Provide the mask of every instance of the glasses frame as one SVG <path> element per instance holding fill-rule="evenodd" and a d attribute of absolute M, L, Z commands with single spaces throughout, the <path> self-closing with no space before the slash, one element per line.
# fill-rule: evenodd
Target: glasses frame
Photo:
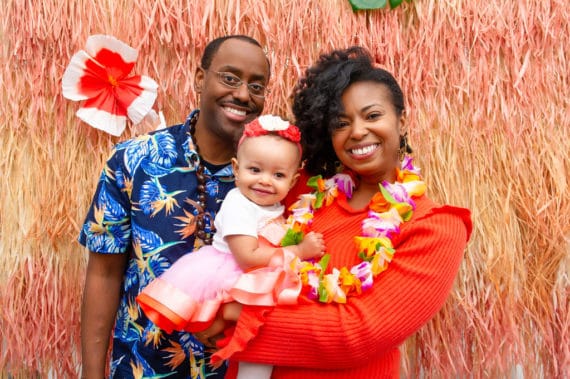
<path fill-rule="evenodd" d="M 219 83 L 229 88 L 235 89 L 239 89 L 245 82 L 240 78 L 232 72 L 224 71 L 210 71 L 215 73 Z M 264 99 L 271 91 L 264 85 L 257 83 L 248 83 L 246 84 L 248 91 L 248 93 L 252 96 L 257 98 Z M 252 92 L 252 87 L 250 87 L 254 85 L 263 87 L 263 92 L 261 95 Z M 234 84 L 231 84 L 225 81 L 223 77 L 227 75 L 234 77 L 238 81 Z M 204 71 L 209 71 L 208 69 Z"/>

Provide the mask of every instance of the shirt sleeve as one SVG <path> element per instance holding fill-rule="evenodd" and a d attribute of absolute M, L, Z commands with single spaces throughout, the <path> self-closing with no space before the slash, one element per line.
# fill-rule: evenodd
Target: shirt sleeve
<path fill-rule="evenodd" d="M 370 359 L 396 348 L 435 315 L 443 305 L 450 291 L 457 273 L 471 228 L 469 210 L 445 206 L 434 209 L 426 215 L 414 221 L 400 234 L 395 258 L 387 270 L 378 276 L 372 288 L 361 296 L 350 297 L 347 304 L 326 304 L 310 303 L 287 307 L 280 305 L 267 313 L 258 334 L 250 343 L 245 351 L 236 354 L 235 359 L 244 361 L 268 363 L 278 366 L 287 366 L 338 369 L 353 367 L 364 360 Z M 257 318 L 255 308 L 245 307 L 235 329 L 245 328 Z"/>
<path fill-rule="evenodd" d="M 222 208 L 217 216 L 216 223 L 217 233 L 220 232 L 223 237 L 230 235 L 245 235 L 257 237 L 257 221 L 259 216 L 257 210 L 257 206 L 244 196 L 237 190 L 231 190 L 222 204 Z"/>
<path fill-rule="evenodd" d="M 91 251 L 101 253 L 125 253 L 130 244 L 131 232 L 130 202 L 126 188 L 126 171 L 121 163 L 122 152 L 114 149 L 100 176 L 96 190 L 78 239 L 81 244 L 85 246 Z"/>

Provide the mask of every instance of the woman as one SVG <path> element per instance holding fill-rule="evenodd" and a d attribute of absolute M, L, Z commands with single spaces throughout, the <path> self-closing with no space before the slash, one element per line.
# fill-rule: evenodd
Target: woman
<path fill-rule="evenodd" d="M 296 87 L 293 109 L 302 137 L 306 178 L 317 174 L 327 179 L 339 172 L 334 180 L 321 181 L 316 199 L 323 199 L 323 205 L 311 210 L 312 222 L 309 229 L 323 234 L 330 259 L 326 271 L 336 273 L 338 281 L 319 281 L 317 300 L 311 296 L 311 285 L 307 285 L 307 300 L 296 306 L 279 306 L 264 313 L 244 305 L 233 338 L 250 340 L 246 350 L 231 356 L 232 361 L 248 361 L 275 365 L 272 378 L 398 378 L 400 362 L 399 346 L 435 315 L 445 302 L 454 281 L 472 228 L 469 210 L 437 204 L 424 195 L 425 186 L 406 154 L 412 151 L 407 143 L 403 93 L 391 73 L 374 66 L 369 54 L 363 48 L 353 47 L 323 55 Z M 362 266 L 373 271 L 373 275 L 359 274 Z M 297 193 L 309 192 L 307 188 L 298 188 Z M 346 184 L 349 177 L 353 179 L 353 186 Z"/>

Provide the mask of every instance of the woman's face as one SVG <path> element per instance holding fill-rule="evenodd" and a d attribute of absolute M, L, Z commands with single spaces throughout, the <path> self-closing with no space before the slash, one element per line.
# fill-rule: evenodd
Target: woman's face
<path fill-rule="evenodd" d="M 338 128 L 333 131 L 331 136 L 333 147 L 337 156 L 343 165 L 358 174 L 361 181 L 372 183 L 378 183 L 384 180 L 392 182 L 395 180 L 395 169 L 400 166 L 398 156 L 400 137 L 405 131 L 404 116 L 397 113 L 392 101 L 391 92 L 386 85 L 370 81 L 353 83 L 344 92 L 341 99 L 343 109 L 340 113 Z"/>

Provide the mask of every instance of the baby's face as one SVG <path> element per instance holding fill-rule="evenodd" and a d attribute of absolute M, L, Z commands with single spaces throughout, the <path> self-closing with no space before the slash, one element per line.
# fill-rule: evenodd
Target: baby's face
<path fill-rule="evenodd" d="M 258 205 L 265 206 L 276 204 L 283 200 L 296 181 L 299 175 L 298 171 L 300 163 L 300 153 L 296 144 L 275 135 L 265 135 L 245 138 L 238 148 L 237 159 L 232 160 L 236 181 L 236 185 L 247 198 Z"/>

